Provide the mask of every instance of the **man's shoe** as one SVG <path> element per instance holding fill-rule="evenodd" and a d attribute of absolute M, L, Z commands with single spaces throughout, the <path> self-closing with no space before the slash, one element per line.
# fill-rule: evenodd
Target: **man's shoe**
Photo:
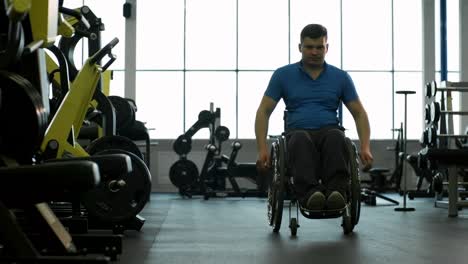
<path fill-rule="evenodd" d="M 346 204 L 345 199 L 341 193 L 337 191 L 334 191 L 328 196 L 327 201 L 327 208 L 330 210 L 336 210 L 344 208 Z"/>
<path fill-rule="evenodd" d="M 322 192 L 318 191 L 316 191 L 308 198 L 306 204 L 306 208 L 310 210 L 320 210 L 324 209 L 325 205 L 325 200 L 326 200 L 325 196 Z"/>

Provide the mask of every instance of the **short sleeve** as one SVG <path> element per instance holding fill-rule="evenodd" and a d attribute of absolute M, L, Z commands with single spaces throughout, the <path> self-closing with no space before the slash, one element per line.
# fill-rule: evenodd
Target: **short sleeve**
<path fill-rule="evenodd" d="M 264 95 L 269 97 L 273 99 L 274 101 L 278 102 L 282 97 L 282 87 L 280 78 L 280 74 L 278 70 L 276 70 L 273 74 L 270 80 L 267 88 L 264 94 Z"/>
<path fill-rule="evenodd" d="M 343 86 L 342 99 L 343 103 L 345 103 L 345 104 L 351 101 L 358 99 L 358 95 L 353 81 L 350 75 L 346 72 L 345 73 L 344 82 L 342 88 Z"/>

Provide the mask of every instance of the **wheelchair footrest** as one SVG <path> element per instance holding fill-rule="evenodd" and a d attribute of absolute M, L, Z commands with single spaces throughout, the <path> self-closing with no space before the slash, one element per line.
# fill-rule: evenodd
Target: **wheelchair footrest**
<path fill-rule="evenodd" d="M 325 209 L 323 210 L 310 210 L 304 207 L 300 206 L 299 209 L 302 215 L 307 218 L 312 219 L 318 219 L 333 218 L 337 218 L 342 216 L 346 213 L 347 206 L 344 207 L 344 208 L 332 210 Z"/>

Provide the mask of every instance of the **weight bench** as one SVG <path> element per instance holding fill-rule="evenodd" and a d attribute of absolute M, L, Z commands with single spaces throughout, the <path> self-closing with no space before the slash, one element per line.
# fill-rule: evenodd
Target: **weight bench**
<path fill-rule="evenodd" d="M 36 165 L 29 165 L 14 167 L 0 167 L 0 199 L 5 202 L 8 206 L 20 206 L 29 205 L 54 200 L 70 193 L 79 193 L 84 192 L 96 187 L 100 181 L 100 174 L 97 164 L 91 161 L 78 161 L 71 160 L 62 162 L 53 162 Z"/>
<path fill-rule="evenodd" d="M 269 179 L 263 175 L 259 175 L 257 168 L 256 163 L 249 163 L 251 162 L 243 163 L 239 163 L 235 161 L 237 157 L 239 151 L 242 147 L 242 144 L 238 141 L 234 141 L 232 144 L 232 151 L 228 161 L 227 162 L 227 170 L 229 179 L 233 179 L 231 182 L 235 191 L 240 192 L 239 187 L 234 179 L 234 178 L 244 178 L 257 186 L 256 190 L 249 190 L 243 193 L 244 196 L 266 197 L 267 193 L 267 182 Z"/>
<path fill-rule="evenodd" d="M 84 157 L 79 157 L 56 159 L 49 160 L 45 163 L 53 162 L 51 163 L 57 163 L 75 161 L 90 161 L 95 163 L 98 165 L 98 169 L 102 179 L 103 180 L 110 178 L 115 178 L 115 175 L 120 175 L 132 172 L 132 164 L 131 160 L 129 156 L 124 154 L 108 154 L 102 155 L 96 154 L 96 155 Z M 67 174 L 64 174 L 64 175 L 66 179 Z"/>
<path fill-rule="evenodd" d="M 468 149 L 440 149 L 424 148 L 420 153 L 421 157 L 425 157 L 429 161 L 436 164 L 437 167 L 444 167 L 448 168 L 448 202 L 436 200 L 435 205 L 441 207 L 448 208 L 448 217 L 454 217 L 458 216 L 458 208 L 468 207 L 468 201 L 459 201 L 458 186 L 458 174 L 457 167 L 468 167 Z"/>

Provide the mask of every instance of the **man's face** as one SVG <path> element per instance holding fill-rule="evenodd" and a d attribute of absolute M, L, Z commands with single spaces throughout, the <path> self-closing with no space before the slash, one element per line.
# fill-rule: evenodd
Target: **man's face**
<path fill-rule="evenodd" d="M 325 37 L 316 38 L 312 38 L 306 37 L 303 42 L 299 44 L 299 49 L 302 54 L 302 59 L 303 63 L 312 66 L 321 66 L 324 62 L 325 58 L 325 54 L 326 54 L 328 50 L 328 46 L 327 41 Z"/>

